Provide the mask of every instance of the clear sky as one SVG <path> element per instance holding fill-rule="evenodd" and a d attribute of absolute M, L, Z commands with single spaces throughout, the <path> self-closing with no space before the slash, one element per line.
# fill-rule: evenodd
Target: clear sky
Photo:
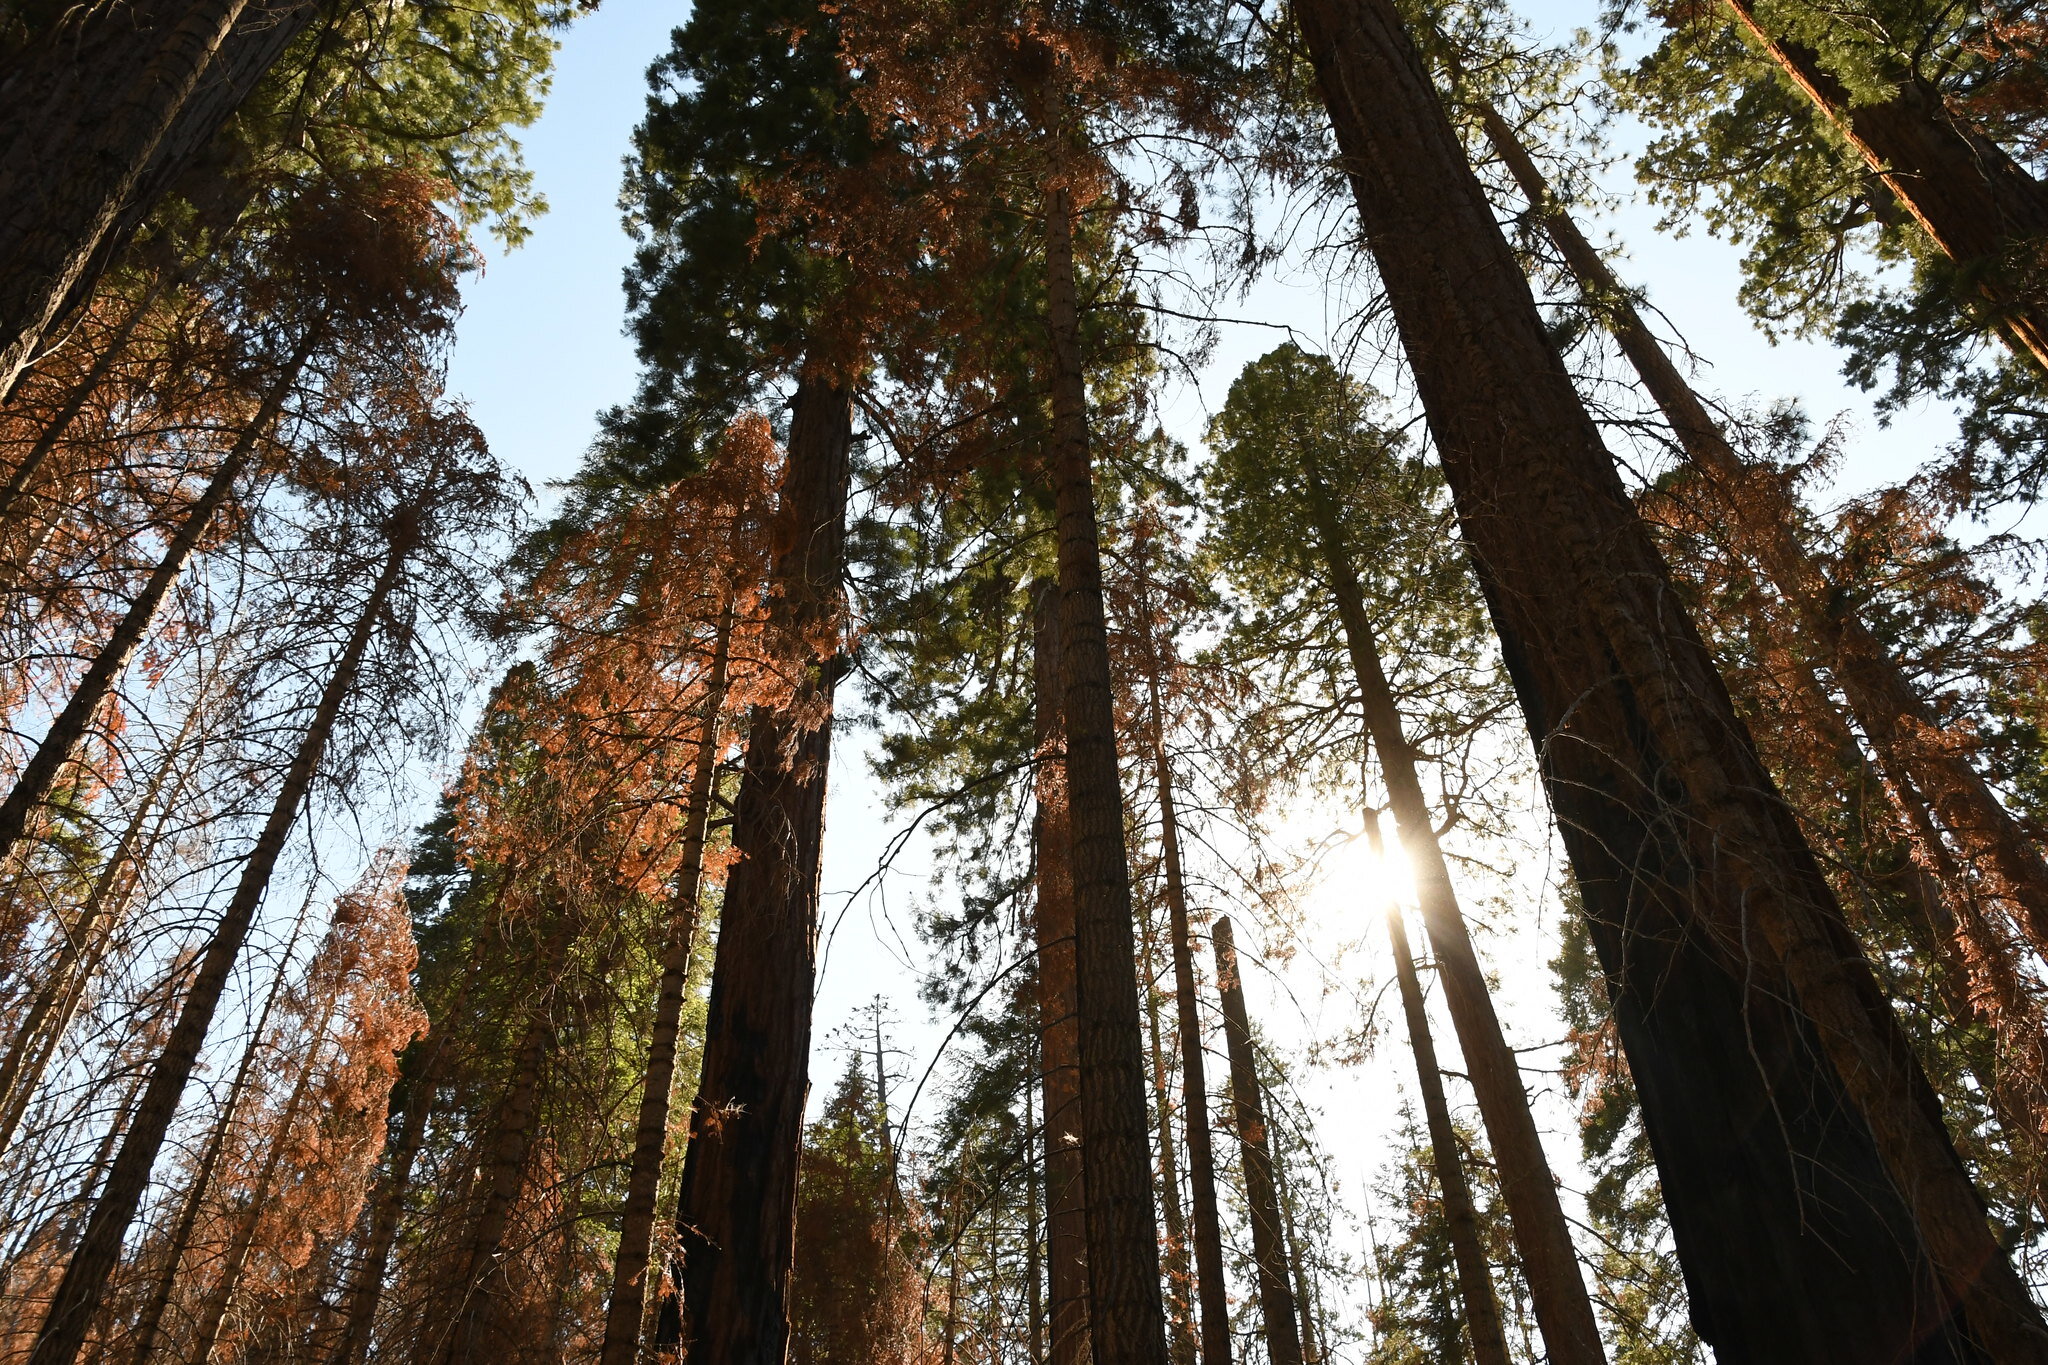
<path fill-rule="evenodd" d="M 644 69 L 688 10 L 672 0 L 609 0 L 567 33 L 546 114 L 526 138 L 527 157 L 551 206 L 526 246 L 509 254 L 492 245 L 487 272 L 470 286 L 451 378 L 500 456 L 538 485 L 571 472 L 592 436 L 596 412 L 631 395 L 636 365 L 621 329 L 620 273 L 630 254 L 616 205 L 622 156 L 645 99 Z M 1924 458 L 1948 433 L 1945 413 L 1909 414 L 1889 431 L 1874 426 L 1866 397 L 1843 388 L 1836 355 L 1822 344 L 1767 342 L 1737 310 L 1734 253 L 1702 234 L 1675 239 L 1654 232 L 1654 213 L 1627 203 L 1602 225 L 1626 245 L 1622 267 L 1710 364 L 1701 387 L 1730 398 L 1800 396 L 1818 418 L 1846 411 L 1855 422 L 1841 481 L 1856 489 L 1895 478 Z M 824 876 L 827 923 L 837 927 L 820 992 L 817 1036 L 821 1048 L 877 992 L 890 996 L 912 1078 L 925 1066 L 938 1033 L 915 998 L 909 903 L 930 890 L 919 859 L 877 884 L 870 877 L 890 831 L 858 740 L 835 753 Z M 1332 1071 L 1314 1080 L 1353 1192 L 1368 1177 L 1381 1151 L 1403 1056 L 1385 1049 L 1371 1068 Z M 1546 961 L 1547 917 L 1532 912 L 1487 947 L 1502 970 L 1509 1026 L 1519 1042 L 1552 1042 L 1562 1033 L 1549 1014 L 1547 974 L 1518 965 Z M 1298 962 L 1273 980 L 1253 976 L 1255 1003 L 1283 1035 L 1324 1035 L 1347 1024 L 1357 997 L 1328 995 L 1312 962 Z M 1166 394 L 1162 410 L 1172 432 L 1191 445 L 1239 366 L 1275 344 L 1276 332 L 1228 326 L 1198 384 Z M 1284 271 L 1229 314 L 1289 323 L 1311 343 L 1330 338 L 1337 312 L 1310 271 Z M 1352 952 L 1346 973 L 1377 974 L 1371 949 L 1343 950 L 1373 889 L 1366 871 L 1346 863 L 1311 903 L 1332 921 L 1323 950 Z M 1594 20 L 1595 0 L 1524 0 L 1524 12 L 1541 31 L 1563 33 Z M 838 1069 L 840 1059 L 823 1049 L 813 1057 L 814 1097 Z M 1612 191 L 1627 197 L 1633 184 L 1624 165 L 1609 178 Z M 1565 1116 L 1553 1096 L 1543 1106 L 1554 1130 L 1564 1130 Z M 1563 1168 L 1575 1144 L 1559 1132 L 1551 1145 Z M 1304 816 L 1303 833 L 1321 833 L 1336 816 Z M 1613 136 L 1626 151 L 1635 134 L 1623 126 Z"/>

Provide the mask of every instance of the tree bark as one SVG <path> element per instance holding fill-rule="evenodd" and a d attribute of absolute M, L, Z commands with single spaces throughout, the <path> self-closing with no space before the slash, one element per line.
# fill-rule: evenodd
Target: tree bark
<path fill-rule="evenodd" d="M 781 1365 L 786 1353 L 797 1173 L 807 1076 L 818 919 L 818 885 L 834 688 L 843 665 L 839 656 L 819 657 L 840 618 L 850 473 L 851 387 L 816 359 L 804 365 L 793 403 L 782 509 L 791 536 L 771 567 L 770 623 L 784 641 L 777 662 L 797 675 L 795 693 L 786 707 L 753 711 L 731 837 L 739 857 L 724 894 L 710 993 L 702 1066 L 678 1205 L 677 1227 L 683 1255 L 681 1319 L 665 1310 L 659 1342 L 684 1345 L 690 1358 L 741 1365 Z"/>
<path fill-rule="evenodd" d="M 1080 1023 L 1080 1077 L 1085 1155 L 1091 1350 L 1096 1365 L 1166 1365 L 1165 1327 L 1146 1111 L 1142 1025 L 1136 969 L 1135 922 L 1125 840 L 1125 812 L 1118 770 L 1101 579 L 1099 526 L 1096 513 L 1073 249 L 1074 206 L 1068 189 L 1056 186 L 1045 195 L 1048 339 L 1050 343 L 1064 700 Z"/>
<path fill-rule="evenodd" d="M 1033 1090 L 1028 1084 L 1024 1091 L 1024 1122 L 1025 1138 L 1024 1167 L 1026 1191 L 1025 1277 L 1026 1287 L 1026 1355 L 1029 1365 L 1039 1365 L 1046 1359 L 1045 1342 L 1044 1289 L 1042 1277 L 1041 1165 L 1031 1159 L 1029 1147 L 1035 1127 Z"/>
<path fill-rule="evenodd" d="M 1506 1365 L 1509 1359 L 1497 1302 L 1481 1238 L 1474 1199 L 1465 1172 L 1442 1081 L 1419 979 L 1399 905 L 1388 902 L 1386 914 L 1402 1003 L 1418 1073 L 1435 1172 L 1454 1257 L 1467 1328 L 1476 1365 Z M 1376 854 L 1380 843 L 1375 812 L 1368 827 Z"/>
<path fill-rule="evenodd" d="M 1251 1216 L 1254 1257 L 1269 1365 L 1303 1365 L 1304 1357 L 1275 1184 L 1272 1156 L 1249 1021 L 1230 919 L 1219 916 L 1211 929 L 1230 1065 L 1233 1124 L 1239 1137 L 1241 1172 Z"/>
<path fill-rule="evenodd" d="M 1172 1122 L 1171 1071 L 1161 1023 L 1160 996 L 1154 976 L 1159 955 L 1152 917 L 1147 913 L 1140 948 L 1147 968 L 1142 985 L 1158 1150 L 1157 1180 L 1164 1236 L 1162 1258 L 1166 1284 L 1165 1304 L 1169 1357 L 1174 1365 L 1195 1365 L 1199 1350 L 1191 1291 L 1192 1270 L 1184 1212 L 1180 1200 L 1181 1179 Z"/>
<path fill-rule="evenodd" d="M 635 1141 L 600 1360 L 601 1365 L 633 1365 L 640 1346 L 646 1308 L 646 1272 L 650 1261 L 660 1179 L 668 1141 L 672 1090 L 692 953 L 700 913 L 703 864 L 718 762 L 720 724 L 724 707 L 732 611 L 728 606 L 720 621 L 702 704 L 704 720 L 689 792 L 681 850 L 663 947 L 654 1020 L 635 1132 Z"/>
<path fill-rule="evenodd" d="M 1378 265 L 1580 886 L 1657 1159 L 1697 1328 L 1722 1361 L 1896 1361 L 1902 1342 L 1919 1343 L 1913 1359 L 2048 1360 L 2041 1318 L 1993 1237 L 1928 1088 L 1783 800 L 1776 793 L 1544 329 L 1533 298 L 1390 0 L 1297 0 L 1295 9 Z"/>
<path fill-rule="evenodd" d="M 289 44 L 320 12 L 316 0 L 143 0 L 129 5 L 80 9 L 14 58 L 0 86 L 0 401 L 4 401 L 51 327 L 90 293 L 109 262 L 173 181 L 197 158 Z"/>
<path fill-rule="evenodd" d="M 1967 858 L 1984 871 L 2037 946 L 2048 948 L 2048 860 L 2001 802 L 1894 659 L 1799 541 L 1782 489 L 1744 462 L 1644 321 L 1610 267 L 1557 200 L 1511 126 L 1490 103 L 1471 100 L 1490 142 L 1675 433 L 1688 460 L 1703 474 L 1739 533 L 1740 539 L 1793 610 L 1810 646 L 1817 647 L 1884 768 L 1932 795 L 1939 820 Z M 1950 896 L 1972 895 L 1969 887 L 1950 885 Z M 1922 850 L 1931 863 L 1941 854 L 1933 847 Z"/>
<path fill-rule="evenodd" d="M 1378 753 L 1401 844 L 1412 870 L 1423 917 L 1436 951 L 1446 999 L 1492 1147 L 1537 1320 L 1551 1360 L 1560 1365 L 1605 1365 L 1604 1347 L 1546 1155 L 1531 1112 L 1515 1054 L 1505 1040 L 1482 967 L 1473 948 L 1393 694 L 1381 662 L 1378 639 L 1366 610 L 1355 558 L 1320 476 L 1312 466 L 1306 473 L 1315 528 L 1354 669 L 1367 730 Z"/>
<path fill-rule="evenodd" d="M 1176 1019 L 1182 1066 L 1183 1122 L 1188 1151 L 1196 1293 L 1200 1308 L 1201 1365 L 1231 1365 L 1230 1332 L 1199 1002 L 1193 966 L 1193 935 L 1187 903 L 1171 767 L 1165 744 L 1159 661 L 1155 657 L 1148 683 L 1157 792 L 1160 812 L 1162 856 L 1175 987 Z"/>
<path fill-rule="evenodd" d="M 276 419 L 314 345 L 310 334 L 278 377 L 197 500 L 191 505 L 150 577 L 108 637 L 63 708 L 55 718 L 0 808 L 0 862 L 4 862 L 26 833 L 32 814 L 48 795 L 150 627 L 156 613 L 251 462 L 257 446 Z"/>
<path fill-rule="evenodd" d="M 1085 1365 L 1089 1358 L 1083 1125 L 1080 1107 L 1079 1028 L 1075 956 L 1071 834 L 1067 790 L 1058 586 L 1041 582 L 1034 590 L 1034 703 L 1037 746 L 1035 839 L 1037 860 L 1034 929 L 1036 946 L 1047 1207 L 1049 1365 Z"/>
<path fill-rule="evenodd" d="M 1859 103 L 1812 49 L 1773 34 L 1758 18 L 1751 0 L 1725 0 L 1738 23 L 1834 128 L 1855 148 L 1941 252 L 1970 273 L 2012 348 L 2048 372 L 2048 190 L 1998 145 L 1952 117 L 1935 95 L 1906 77 L 1887 100 Z"/>
<path fill-rule="evenodd" d="M 40 1330 L 28 1365 L 73 1365 L 113 1269 L 234 964 L 359 673 L 381 613 L 414 546 L 410 532 L 394 536 L 386 559 L 327 681 L 231 899 L 212 938 L 162 1054 L 155 1063 L 134 1120 Z"/>

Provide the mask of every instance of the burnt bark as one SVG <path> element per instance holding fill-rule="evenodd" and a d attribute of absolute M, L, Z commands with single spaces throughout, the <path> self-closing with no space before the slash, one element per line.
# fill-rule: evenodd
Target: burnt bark
<path fill-rule="evenodd" d="M 318 0 L 141 0 L 133 5 L 80 7 L 12 60 L 0 77 L 0 401 L 4 401 L 51 327 L 92 291 L 108 263 L 181 172 L 194 162 L 262 77 L 319 12 Z"/>
<path fill-rule="evenodd" d="M 632 1365 L 638 1353 L 645 1317 L 647 1272 L 650 1262 L 660 1179 L 668 1141 L 672 1090 L 691 960 L 700 911 L 703 864 L 718 762 L 720 725 L 724 708 L 732 614 L 728 607 L 719 624 L 702 703 L 704 720 L 689 791 L 680 857 L 667 918 L 648 1059 L 645 1066 L 619 1244 L 613 1271 L 613 1288 L 600 1355 L 600 1365 Z"/>
<path fill-rule="evenodd" d="M 1251 1216 L 1254 1258 L 1269 1365 L 1303 1365 L 1304 1355 L 1276 1187 L 1270 1143 L 1251 1030 L 1230 919 L 1219 916 L 1211 929 L 1230 1065 L 1230 1088 L 1233 1123 L 1239 1138 L 1241 1171 Z"/>
<path fill-rule="evenodd" d="M 1073 248 L 1074 206 L 1068 189 L 1056 186 L 1045 195 L 1048 338 L 1050 342 L 1063 684 L 1076 934 L 1081 1094 L 1086 1169 L 1091 1348 L 1096 1365 L 1166 1365 L 1158 1238 L 1146 1113 L 1144 1043 L 1136 966 L 1135 919 L 1125 839 L 1124 806 L 1118 770 L 1101 579 L 1099 526 L 1096 512 Z"/>
<path fill-rule="evenodd" d="M 1088 1358 L 1084 1151 L 1079 1095 L 1079 1018 L 1076 991 L 1071 831 L 1067 798 L 1058 594 L 1056 585 L 1040 582 L 1034 594 L 1034 704 L 1037 745 L 1035 842 L 1037 860 L 1034 929 L 1036 943 L 1047 1222 L 1049 1365 L 1084 1365 Z"/>
<path fill-rule="evenodd" d="M 130 1128 L 38 1334 L 29 1365 L 73 1365 L 140 1201 L 234 964 L 356 681 L 382 612 L 414 547 L 412 533 L 403 529 L 393 536 L 387 556 L 326 682 L 232 896 L 207 947 L 164 1049 L 157 1059 Z"/>
<path fill-rule="evenodd" d="M 1938 1108 L 1785 804 L 1775 791 L 1566 371 L 1402 22 L 1388 0 L 1298 0 L 1295 9 L 1377 262 L 1577 877 L 1658 1164 L 1697 1328 L 1723 1362 L 2048 1360 L 2041 1320 L 1997 1242 L 1942 1126 Z"/>
<path fill-rule="evenodd" d="M 745 1365 L 780 1365 L 786 1353 L 798 1158 L 807 1076 L 818 921 L 818 885 L 834 687 L 843 665 L 831 642 L 841 615 L 851 443 L 851 388 L 815 358 L 802 369 L 793 405 L 783 503 L 789 539 L 772 566 L 771 626 L 784 642 L 778 662 L 797 674 L 795 694 L 785 707 L 752 711 L 732 834 L 738 857 L 724 895 L 709 998 L 705 1043 L 676 1220 L 683 1260 L 680 1317 L 665 1307 L 658 1342 L 670 1347 L 680 1342 L 691 1358 Z"/>

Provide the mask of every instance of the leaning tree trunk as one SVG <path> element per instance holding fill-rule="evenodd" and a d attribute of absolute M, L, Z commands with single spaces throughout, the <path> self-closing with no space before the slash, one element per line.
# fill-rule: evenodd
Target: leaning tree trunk
<path fill-rule="evenodd" d="M 1251 1219 L 1254 1258 L 1269 1365 L 1303 1365 L 1304 1356 L 1276 1188 L 1270 1142 L 1249 1021 L 1230 919 L 1219 916 L 1211 929 L 1230 1065 L 1233 1124 L 1239 1137 L 1241 1172 Z"/>
<path fill-rule="evenodd" d="M 1199 1002 L 1193 965 L 1193 936 L 1186 896 L 1171 767 L 1165 744 L 1159 661 L 1155 657 L 1148 680 L 1152 746 L 1160 814 L 1162 856 L 1175 987 L 1177 1032 L 1182 1064 L 1183 1121 L 1188 1152 L 1196 1290 L 1200 1311 L 1201 1365 L 1231 1365 L 1230 1332 Z"/>
<path fill-rule="evenodd" d="M 253 459 L 257 447 L 277 417 L 314 345 L 310 334 L 265 395 L 257 411 L 184 517 L 151 575 L 105 641 L 65 705 L 52 722 L 0 807 L 0 864 L 4 862 L 27 831 L 32 814 L 49 793 L 146 634 L 156 614 Z"/>
<path fill-rule="evenodd" d="M 1784 494 L 1766 472 L 1747 466 L 1644 321 L 1612 269 L 1555 197 L 1514 130 L 1490 102 L 1471 101 L 1491 144 L 1675 433 L 1689 461 L 1703 473 L 1737 530 L 1743 549 L 1755 558 L 1796 615 L 1808 644 L 1818 649 L 1884 769 L 1932 796 L 1943 827 L 2010 905 L 2037 947 L 2048 947 L 2048 859 L 2004 806 L 1894 658 L 1799 542 Z M 1951 898 L 1968 896 L 1968 887 L 1950 885 Z M 1941 856 L 1938 846 L 1923 849 L 1930 862 Z"/>
<path fill-rule="evenodd" d="M 1544 326 L 1533 298 L 1391 0 L 1297 0 L 1295 9 L 1377 262 L 1581 889 L 1658 1165 L 1697 1328 L 1722 1361 L 1893 1361 L 1902 1341 L 1922 1342 L 1920 1359 L 2048 1360 L 2041 1318 L 1999 1246 L 1944 1131 L 1936 1103 L 1793 820 L 1753 748 Z"/>
<path fill-rule="evenodd" d="M 218 1281 L 206 1300 L 196 1328 L 194 1343 L 187 1357 L 190 1365 L 209 1365 L 222 1327 L 254 1247 L 255 1239 L 291 1139 L 291 1131 L 313 1080 L 340 988 L 331 988 L 321 1008 L 310 1051 L 304 1059 L 281 1114 L 279 1129 L 251 1190 L 249 1204 L 237 1221 L 221 1264 Z"/>
<path fill-rule="evenodd" d="M 1604 1347 L 1549 1164 L 1532 1115 L 1516 1057 L 1504 1037 L 1484 972 L 1473 948 L 1394 697 L 1382 666 L 1377 637 L 1367 613 L 1355 558 L 1318 472 L 1306 470 L 1315 529 L 1352 662 L 1368 733 L 1377 752 L 1401 844 L 1413 871 L 1419 904 L 1437 956 L 1448 1005 L 1499 1170 L 1501 1186 L 1535 1314 L 1551 1360 L 1561 1365 L 1605 1365 Z"/>
<path fill-rule="evenodd" d="M 1871 168 L 1941 251 L 1971 276 L 2012 348 L 2048 372 L 2048 189 L 1992 140 L 1953 117 L 1935 94 L 1906 78 L 1887 99 L 1860 102 L 1822 62 L 1820 54 L 1800 43 L 1774 34 L 1759 20 L 1751 0 L 1725 0 L 1739 24 Z"/>
<path fill-rule="evenodd" d="M 703 1059 L 676 1214 L 683 1259 L 680 1317 L 666 1306 L 659 1335 L 666 1346 L 682 1343 L 692 1359 L 744 1365 L 781 1365 L 786 1352 L 797 1174 L 810 1042 L 818 921 L 818 885 L 834 688 L 843 666 L 839 657 L 817 658 L 821 642 L 839 627 L 850 476 L 851 387 L 820 360 L 803 366 L 793 405 L 782 507 L 790 532 L 771 569 L 770 627 L 781 642 L 776 662 L 793 672 L 794 695 L 781 708 L 756 707 L 751 718 L 731 840 L 738 855 L 724 894 L 708 1007 Z"/>
<path fill-rule="evenodd" d="M 208 145 L 269 68 L 321 10 L 315 0 L 141 0 L 120 6 L 79 8 L 10 61 L 9 79 L 0 89 L 0 401 L 4 401 L 50 329 L 91 291 L 115 254 L 173 181 Z"/>
<path fill-rule="evenodd" d="M 1475 1204 L 1454 1129 L 1433 1042 L 1422 990 L 1399 906 L 1389 901 L 1386 914 L 1401 998 L 1422 1095 L 1432 1158 L 1454 1259 L 1466 1323 L 1476 1365 L 1506 1365 L 1509 1359 L 1497 1302 L 1481 1238 Z M 1369 830 L 1376 853 L 1380 843 L 1375 812 Z"/>
<path fill-rule="evenodd" d="M 216 1170 L 229 1140 L 242 1098 L 247 1091 L 269 1027 L 269 1021 L 283 991 L 291 955 L 289 949 L 280 960 L 222 1106 L 211 1129 L 167 1239 L 166 1262 L 130 1335 L 135 1344 L 132 1365 L 149 1365 L 157 1356 L 157 1339 L 165 1315 L 179 1282 L 179 1271 L 196 1228 Z M 295 945 L 312 899 L 303 903 L 288 943 Z"/>
<path fill-rule="evenodd" d="M 1034 913 L 1041 1060 L 1047 1226 L 1049 1365 L 1084 1365 L 1089 1358 L 1084 1160 L 1079 1074 L 1079 1035 L 1071 864 L 1072 848 L 1066 777 L 1058 595 L 1056 585 L 1041 582 L 1034 589 L 1034 703 L 1036 738 L 1036 901 Z"/>
<path fill-rule="evenodd" d="M 384 562 L 327 681 L 229 903 L 209 943 L 164 1050 L 155 1063 L 134 1120 L 38 1334 L 29 1365 L 73 1365 L 111 1275 L 232 970 L 345 705 L 353 691 L 377 623 L 415 545 L 410 528 L 394 536 Z"/>
<path fill-rule="evenodd" d="M 732 611 L 728 606 L 720 621 L 702 704 L 704 718 L 689 793 L 680 857 L 665 933 L 648 1060 L 645 1066 L 619 1244 L 613 1271 L 613 1288 L 600 1355 L 600 1365 L 633 1365 L 639 1350 L 646 1307 L 646 1274 L 650 1261 L 660 1178 L 669 1135 L 669 1121 L 680 1026 L 700 908 L 703 864 L 718 762 L 720 724 L 724 707 Z"/>
<path fill-rule="evenodd" d="M 1080 1074 L 1086 1171 L 1090 1338 L 1095 1365 L 1166 1365 L 1158 1237 L 1146 1116 L 1144 1051 L 1123 798 L 1117 763 L 1101 572 L 1072 235 L 1074 208 L 1070 192 L 1062 185 L 1045 194 L 1048 338 L 1050 342 L 1062 658 L 1080 1023 Z"/>

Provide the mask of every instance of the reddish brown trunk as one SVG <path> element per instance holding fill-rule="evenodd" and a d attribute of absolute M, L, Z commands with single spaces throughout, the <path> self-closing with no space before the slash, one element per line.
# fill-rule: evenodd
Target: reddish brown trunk
<path fill-rule="evenodd" d="M 732 614 L 729 607 L 720 621 L 702 704 L 704 720 L 689 792 L 681 852 L 662 952 L 655 1014 L 636 1125 L 634 1148 L 600 1360 L 601 1365 L 633 1365 L 639 1350 L 646 1307 L 646 1272 L 650 1262 L 660 1178 L 669 1135 L 669 1119 L 682 1012 L 699 914 L 703 865 L 718 759 Z"/>
<path fill-rule="evenodd" d="M 1739 24 L 1859 153 L 1943 253 L 1976 276 L 1977 286 L 2014 349 L 2048 371 L 2048 190 L 1997 145 L 1951 117 L 1937 98 L 1908 77 L 1888 99 L 1858 102 L 1812 49 L 1774 35 L 1760 22 L 1749 0 L 1726 0 Z"/>
<path fill-rule="evenodd" d="M 394 542 L 327 682 L 230 901 L 204 955 L 163 1052 L 157 1060 L 133 1122 L 38 1335 L 29 1365 L 73 1365 L 121 1248 L 231 972 L 345 704 L 352 692 L 380 616 L 414 545 L 402 535 Z"/>
<path fill-rule="evenodd" d="M 1297 16 L 1380 272 L 1577 875 L 1657 1161 L 1699 1332 L 1724 1361 L 1895 1361 L 1902 1342 L 1921 1342 L 1919 1359 L 1992 1357 L 2006 1363 L 2048 1359 L 2040 1318 L 1999 1247 L 1941 1125 L 1937 1106 L 1792 818 L 1761 764 L 1544 329 L 1534 301 L 1398 15 L 1388 0 L 1296 0 Z"/>
<path fill-rule="evenodd" d="M 1401 998 L 1423 1098 L 1431 1155 L 1451 1244 L 1468 1332 L 1476 1365 L 1507 1365 L 1508 1355 L 1498 1307 L 1481 1238 L 1474 1199 L 1464 1169 L 1434 1047 L 1422 990 L 1399 906 L 1389 902 L 1386 913 Z M 1368 827 L 1375 853 L 1381 853 L 1376 812 Z"/>
<path fill-rule="evenodd" d="M 1239 1137 L 1241 1170 L 1251 1218 L 1254 1255 L 1269 1365 L 1303 1365 L 1303 1346 L 1296 1320 L 1296 1300 L 1291 1282 L 1262 1094 L 1231 922 L 1220 916 L 1211 928 L 1230 1064 L 1233 1123 Z"/>
<path fill-rule="evenodd" d="M 26 831 L 32 814 L 48 795 L 148 631 L 156 613 L 252 461 L 257 445 L 269 432 L 314 344 L 309 337 L 278 377 L 232 449 L 220 463 L 200 497 L 191 505 L 150 577 L 108 637 L 63 708 L 53 721 L 0 808 L 0 862 L 4 862 Z"/>
<path fill-rule="evenodd" d="M 1034 698 L 1037 737 L 1036 806 L 1037 897 L 1033 924 L 1037 950 L 1044 1130 L 1050 1347 L 1048 1365 L 1084 1365 L 1088 1358 L 1084 1150 L 1079 1095 L 1079 1022 L 1075 973 L 1070 824 L 1067 797 L 1057 586 L 1042 582 L 1035 591 Z"/>
<path fill-rule="evenodd" d="M 678 1206 L 677 1228 L 683 1255 L 681 1319 L 663 1312 L 662 1345 L 682 1342 L 692 1359 L 744 1365 L 781 1365 L 786 1352 L 797 1169 L 807 1077 L 818 921 L 818 883 L 834 687 L 842 665 L 837 656 L 818 658 L 822 642 L 839 627 L 850 472 L 851 388 L 821 363 L 804 366 L 793 406 L 783 504 L 790 537 L 772 567 L 771 623 L 786 643 L 777 663 L 796 674 L 796 694 L 785 710 L 754 709 L 731 836 L 738 856 L 723 898 L 700 1076 Z"/>
<path fill-rule="evenodd" d="M 1604 1349 L 1552 1174 L 1538 1134 L 1514 1053 L 1504 1038 L 1482 967 L 1474 952 L 1389 682 L 1382 668 L 1377 637 L 1367 614 L 1355 560 L 1318 473 L 1306 469 L 1317 532 L 1359 687 L 1362 710 L 1394 811 L 1401 844 L 1413 872 L 1420 907 L 1437 955 L 1446 998 L 1493 1151 L 1533 1307 L 1551 1360 L 1561 1365 L 1604 1365 Z"/>
<path fill-rule="evenodd" d="M 1096 1365 L 1166 1365 L 1158 1238 L 1146 1113 L 1143 1032 L 1136 969 L 1135 922 L 1125 841 L 1125 814 L 1117 760 L 1101 579 L 1100 554 L 1073 252 L 1071 195 L 1063 186 L 1045 195 L 1048 334 L 1051 354 L 1062 656 L 1080 1031 L 1080 1072 L 1086 1171 L 1091 1348 Z"/>

